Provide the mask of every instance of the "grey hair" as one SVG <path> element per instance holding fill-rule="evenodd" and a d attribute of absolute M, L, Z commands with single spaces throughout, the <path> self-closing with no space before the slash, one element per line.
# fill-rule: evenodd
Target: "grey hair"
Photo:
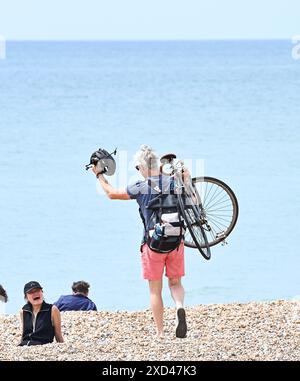
<path fill-rule="evenodd" d="M 158 157 L 155 152 L 150 146 L 146 145 L 141 145 L 140 149 L 136 153 L 134 156 L 134 160 L 135 166 L 141 165 L 145 168 L 152 169 L 157 169 L 158 167 Z"/>

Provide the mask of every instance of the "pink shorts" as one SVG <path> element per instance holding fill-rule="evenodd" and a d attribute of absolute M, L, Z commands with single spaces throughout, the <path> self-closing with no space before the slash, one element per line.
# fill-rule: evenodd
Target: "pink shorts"
<path fill-rule="evenodd" d="M 141 249 L 141 256 L 142 266 L 143 278 L 149 280 L 161 280 L 164 272 L 164 268 L 166 268 L 166 277 L 171 278 L 177 278 L 181 277 L 185 275 L 184 270 L 184 243 L 183 240 L 178 248 L 166 254 L 158 253 L 150 249 L 147 244 L 144 244 Z"/>

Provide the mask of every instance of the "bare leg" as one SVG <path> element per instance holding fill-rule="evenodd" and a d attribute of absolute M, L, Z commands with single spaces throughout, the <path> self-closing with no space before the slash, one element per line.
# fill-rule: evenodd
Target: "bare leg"
<path fill-rule="evenodd" d="M 162 280 L 149 280 L 150 297 L 150 301 L 153 315 L 156 326 L 156 330 L 158 338 L 163 336 L 163 309 L 164 311 L 162 296 Z"/>
<path fill-rule="evenodd" d="M 183 287 L 181 283 L 181 278 L 170 278 L 169 281 L 169 285 L 172 297 L 176 305 L 176 337 L 181 338 L 185 338 L 187 333 L 186 315 L 185 311 L 183 307 L 184 295 L 184 291 Z"/>
<path fill-rule="evenodd" d="M 171 293 L 171 295 L 175 303 L 177 309 L 182 308 L 183 308 L 184 296 L 184 289 L 181 283 L 181 278 L 169 278 L 169 286 Z"/>

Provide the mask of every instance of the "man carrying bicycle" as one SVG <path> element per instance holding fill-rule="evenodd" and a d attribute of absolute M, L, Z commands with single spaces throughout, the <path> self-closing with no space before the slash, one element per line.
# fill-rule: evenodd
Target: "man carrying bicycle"
<path fill-rule="evenodd" d="M 126 190 L 113 188 L 96 166 L 91 167 L 99 180 L 102 187 L 110 199 L 128 200 L 135 199 L 139 205 L 140 213 L 144 226 L 143 241 L 141 247 L 141 257 L 143 276 L 149 282 L 150 300 L 151 307 L 156 327 L 156 334 L 158 338 L 163 337 L 163 313 L 164 309 L 162 296 L 163 278 L 164 269 L 167 277 L 171 294 L 176 306 L 176 337 L 181 338 L 186 337 L 187 329 L 185 311 L 183 307 L 184 297 L 184 289 L 180 280 L 184 274 L 184 245 L 183 236 L 184 232 L 183 223 L 171 203 L 167 206 L 163 204 L 168 201 L 168 194 L 172 193 L 171 177 L 161 174 L 158 158 L 152 148 L 143 144 L 140 149 L 135 155 L 135 168 L 143 175 L 144 180 L 128 185 Z M 158 224 L 159 220 L 163 220 L 165 224 Z M 169 237 L 166 233 L 169 228 Z M 190 175 L 186 170 L 186 176 Z M 161 231 L 161 227 L 166 230 Z"/>

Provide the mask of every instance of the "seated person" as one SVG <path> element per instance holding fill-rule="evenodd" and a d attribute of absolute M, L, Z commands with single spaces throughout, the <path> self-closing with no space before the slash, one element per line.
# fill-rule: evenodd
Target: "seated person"
<path fill-rule="evenodd" d="M 93 301 L 88 298 L 90 284 L 84 281 L 73 282 L 72 288 L 73 294 L 71 295 L 63 295 L 54 303 L 60 311 L 85 311 L 92 310 L 97 311 L 97 308 Z"/>
<path fill-rule="evenodd" d="M 55 336 L 57 342 L 63 342 L 63 339 L 61 331 L 61 318 L 60 313 L 57 307 L 44 301 L 43 294 L 43 290 L 40 284 L 34 280 L 25 284 L 24 289 L 25 300 L 27 300 L 27 304 L 24 305 L 20 313 L 22 326 L 22 338 L 20 346 L 26 346 L 47 344 L 52 343 Z"/>

